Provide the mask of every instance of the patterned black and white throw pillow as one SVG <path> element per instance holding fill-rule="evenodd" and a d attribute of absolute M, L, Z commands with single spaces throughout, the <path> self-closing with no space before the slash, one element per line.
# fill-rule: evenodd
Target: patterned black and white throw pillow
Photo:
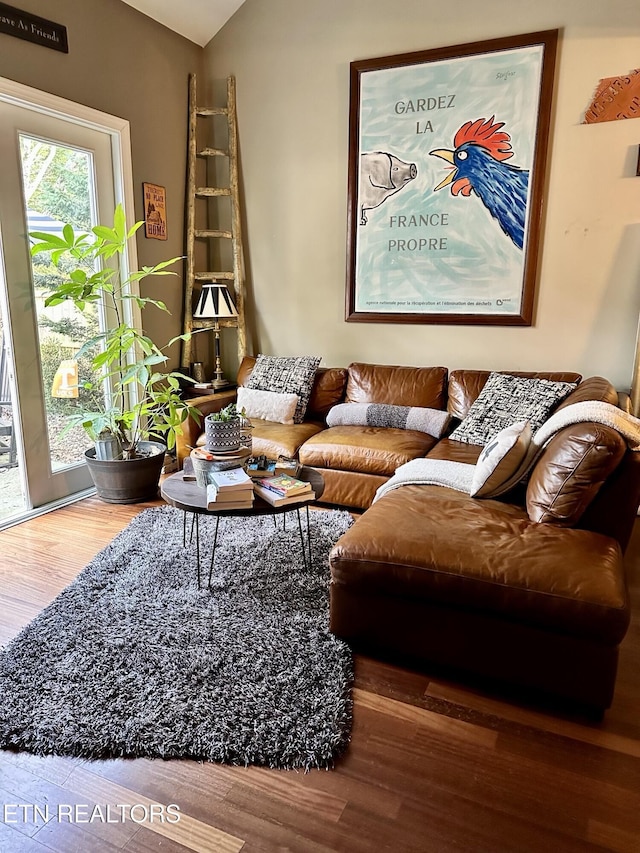
<path fill-rule="evenodd" d="M 545 379 L 521 377 L 493 372 L 461 423 L 450 435 L 451 439 L 471 444 L 484 446 L 497 433 L 518 421 L 529 421 L 533 434 L 542 425 L 556 406 L 576 388 L 576 383 L 556 382 Z"/>
<path fill-rule="evenodd" d="M 294 423 L 302 423 L 311 393 L 316 372 L 322 358 L 309 356 L 295 357 L 276 357 L 259 354 L 246 385 L 248 388 L 275 392 L 296 394 L 299 399 L 294 416 Z"/>

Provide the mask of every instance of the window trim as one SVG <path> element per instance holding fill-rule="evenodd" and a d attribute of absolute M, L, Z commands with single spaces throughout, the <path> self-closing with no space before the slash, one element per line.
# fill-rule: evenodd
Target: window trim
<path fill-rule="evenodd" d="M 8 103 L 105 133 L 110 137 L 112 162 L 114 177 L 114 192 L 116 204 L 122 204 L 129 227 L 135 222 L 135 209 L 130 127 L 129 121 L 0 76 L 0 101 Z M 122 259 L 121 274 L 126 278 L 129 271 L 137 269 L 137 251 L 134 239 L 128 245 L 126 254 Z M 129 319 L 136 328 L 142 328 L 141 312 L 135 300 L 128 300 L 131 314 Z M 133 282 L 130 291 L 135 295 L 139 295 L 139 283 Z"/>

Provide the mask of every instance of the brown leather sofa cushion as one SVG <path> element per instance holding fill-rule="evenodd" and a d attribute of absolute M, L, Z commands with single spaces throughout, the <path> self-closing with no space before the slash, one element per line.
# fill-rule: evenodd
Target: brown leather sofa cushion
<path fill-rule="evenodd" d="M 618 432 L 607 426 L 593 423 L 580 423 L 565 428 L 551 440 L 533 469 L 527 489 L 526 504 L 529 517 L 533 522 L 571 526 L 576 524 L 607 478 L 618 466 L 626 451 L 626 442 Z"/>
<path fill-rule="evenodd" d="M 466 416 L 472 404 L 479 395 L 487 381 L 491 372 L 487 370 L 463 370 L 453 370 L 449 375 L 448 392 L 448 411 L 452 416 L 461 420 Z M 525 372 L 508 370 L 503 372 L 514 376 L 543 379 L 558 382 L 580 382 L 582 375 L 571 372 Z M 593 399 L 591 396 L 586 399 Z"/>
<path fill-rule="evenodd" d="M 321 432 L 323 428 L 323 424 L 306 420 L 302 423 L 286 425 L 260 419 L 252 418 L 252 451 L 254 455 L 264 455 L 271 459 L 276 459 L 280 455 L 291 457 L 297 456 L 300 446 L 315 434 Z"/>
<path fill-rule="evenodd" d="M 446 406 L 447 381 L 447 369 L 443 367 L 428 367 L 424 368 L 353 363 L 349 366 L 346 396 L 346 402 L 365 403 L 381 403 L 401 406 L 434 408 L 444 410 Z"/>
<path fill-rule="evenodd" d="M 389 428 L 354 426 L 335 426 L 313 435 L 300 449 L 299 458 L 303 464 L 321 468 L 329 468 L 344 471 L 354 471 L 369 474 L 392 476 L 397 467 L 413 459 L 424 456 L 436 444 L 436 439 L 422 432 Z"/>
<path fill-rule="evenodd" d="M 614 644 L 623 638 L 629 623 L 629 608 L 620 547 L 616 541 L 589 531 L 532 523 L 523 508 L 493 500 L 476 501 L 461 493 L 438 486 L 406 485 L 391 492 L 375 503 L 338 541 L 330 556 L 332 583 L 346 585 L 365 594 L 451 605 L 466 610 L 498 615 L 503 619 Z"/>
<path fill-rule="evenodd" d="M 307 410 L 307 418 L 311 420 L 320 420 L 324 421 L 329 410 L 344 400 L 348 372 L 346 368 L 326 368 L 320 367 L 317 371 Z"/>
<path fill-rule="evenodd" d="M 244 356 L 239 366 L 236 379 L 238 385 L 246 385 L 256 361 L 256 357 L 252 356 Z"/>
<path fill-rule="evenodd" d="M 577 388 L 568 395 L 557 408 L 556 411 L 578 402 L 589 401 L 599 401 L 618 406 L 618 393 L 608 380 L 602 377 L 590 377 L 579 383 Z"/>
<path fill-rule="evenodd" d="M 358 509 L 365 509 L 371 505 L 375 496 L 377 489 L 387 481 L 388 477 L 348 471 L 341 471 L 330 469 L 322 469 L 322 474 L 325 486 L 322 496 L 322 503 Z"/>
<path fill-rule="evenodd" d="M 446 460 L 475 465 L 484 448 L 478 445 L 473 445 L 445 438 L 440 440 L 427 454 L 429 458 Z"/>
<path fill-rule="evenodd" d="M 306 413 L 305 420 L 316 421 L 323 421 L 330 408 L 344 400 L 345 389 L 347 380 L 347 368 L 327 368 L 319 367 L 316 373 Z M 237 375 L 237 385 L 246 385 L 256 361 L 256 357 L 250 356 L 245 356 L 240 364 Z"/>

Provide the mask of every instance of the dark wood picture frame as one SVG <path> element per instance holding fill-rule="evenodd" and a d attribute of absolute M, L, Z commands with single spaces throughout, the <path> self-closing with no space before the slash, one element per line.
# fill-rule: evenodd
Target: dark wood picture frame
<path fill-rule="evenodd" d="M 347 322 L 492 325 L 532 325 L 558 29 L 350 63 L 350 95 L 346 315 Z"/>

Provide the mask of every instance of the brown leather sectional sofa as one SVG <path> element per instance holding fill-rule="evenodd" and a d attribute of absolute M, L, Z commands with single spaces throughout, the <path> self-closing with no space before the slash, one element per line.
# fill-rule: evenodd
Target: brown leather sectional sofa
<path fill-rule="evenodd" d="M 595 422 L 566 427 L 550 441 L 527 482 L 498 499 L 478 499 L 442 486 L 404 485 L 371 504 L 376 491 L 405 462 L 426 456 L 474 464 L 483 448 L 410 430 L 363 426 L 326 426 L 327 411 L 340 402 L 381 403 L 449 410 L 454 425 L 463 419 L 486 382 L 490 371 L 352 364 L 347 368 L 319 369 L 304 423 L 290 426 L 254 420 L 254 453 L 297 455 L 302 462 L 321 471 L 326 482 L 322 502 L 365 511 L 335 546 L 331 555 L 331 630 L 360 649 L 420 665 L 440 665 L 513 686 L 574 701 L 600 711 L 611 705 L 620 643 L 629 625 L 629 603 L 622 559 L 640 503 L 640 453 L 630 451 L 619 432 Z M 561 372 L 516 374 L 580 384 L 560 406 L 584 400 L 599 400 L 618 405 L 618 394 L 606 379 Z M 190 421 L 177 449 L 181 458 L 198 439 L 200 429 Z M 220 406 L 213 396 L 192 401 L 205 414 Z M 255 360 L 244 358 L 237 383 L 245 383 Z"/>

